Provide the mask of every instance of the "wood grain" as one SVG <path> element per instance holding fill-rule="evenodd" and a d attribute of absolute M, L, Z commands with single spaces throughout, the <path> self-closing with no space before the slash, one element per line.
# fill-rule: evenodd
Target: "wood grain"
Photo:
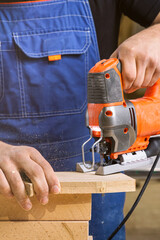
<path fill-rule="evenodd" d="M 64 194 L 80 194 L 99 193 L 103 193 L 122 192 L 126 192 L 135 191 L 135 180 L 121 173 L 104 176 L 95 175 L 95 173 L 94 172 L 88 173 L 68 172 L 56 172 L 56 174 L 60 181 L 61 185 L 61 193 Z M 33 194 L 34 190 L 30 190 L 32 195 Z M 28 186 L 28 192 L 31 187 L 32 186 Z"/>
<path fill-rule="evenodd" d="M 61 192 L 66 194 L 81 193 L 103 193 L 122 192 L 126 192 L 135 191 L 135 180 L 132 178 L 120 173 L 104 176 L 95 175 L 95 172 L 85 173 L 71 172 L 73 173 L 65 172 L 57 172 L 56 174 L 59 179 L 61 184 L 62 190 Z"/>
<path fill-rule="evenodd" d="M 46 206 L 41 205 L 38 201 L 35 196 L 31 199 L 33 205 L 32 209 L 28 212 L 24 211 L 18 204 L 15 199 L 7 199 L 1 195 L 0 196 L 0 220 L 59 220 L 57 221 L 62 220 L 60 221 L 67 220 L 79 220 L 83 221 L 85 220 L 87 221 L 91 219 L 91 194 L 78 194 L 80 195 L 72 194 L 74 195 L 70 194 L 64 195 L 66 194 L 62 194 L 58 195 L 50 195 L 49 202 Z"/>
<path fill-rule="evenodd" d="M 0 224 L 0 239 L 3 240 L 56 240 L 88 240 L 88 222 L 86 221 L 62 221 L 64 222 L 58 221 L 57 222 L 51 221 L 21 221 L 1 221 Z"/>

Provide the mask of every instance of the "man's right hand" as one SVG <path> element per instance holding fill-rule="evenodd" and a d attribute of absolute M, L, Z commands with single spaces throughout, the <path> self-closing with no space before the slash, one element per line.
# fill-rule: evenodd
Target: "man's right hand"
<path fill-rule="evenodd" d="M 31 180 L 34 186 L 34 190 L 37 197 L 40 203 L 44 205 L 48 203 L 48 193 L 54 193 L 56 194 L 60 192 L 60 185 L 59 181 L 50 165 L 36 149 L 31 147 L 25 146 L 15 146 L 7 144 L 3 142 L 0 142 L 0 194 L 10 198 L 14 196 L 22 208 L 26 210 L 30 210 L 32 208 L 32 204 L 25 191 L 25 187 L 19 172 L 24 172 Z"/>

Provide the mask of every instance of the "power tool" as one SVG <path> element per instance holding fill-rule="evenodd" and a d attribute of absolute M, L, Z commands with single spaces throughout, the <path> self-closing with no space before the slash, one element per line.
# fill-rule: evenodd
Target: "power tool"
<path fill-rule="evenodd" d="M 112 58 L 107 60 L 105 59 L 98 62 L 88 73 L 88 105 L 86 113 L 86 125 L 89 129 L 90 133 L 90 137 L 82 146 L 82 155 L 83 163 L 77 163 L 77 171 L 83 172 L 96 171 L 96 174 L 104 175 L 139 167 L 153 163 L 154 159 L 153 156 L 157 155 L 159 151 L 160 141 L 160 79 L 151 87 L 147 88 L 144 97 L 131 100 L 124 99 L 122 76 L 121 75 L 121 63 L 117 58 Z M 93 138 L 96 140 L 91 149 L 92 155 L 92 161 L 88 163 L 85 159 L 85 145 Z M 95 162 L 95 152 L 100 153 L 100 162 Z"/>

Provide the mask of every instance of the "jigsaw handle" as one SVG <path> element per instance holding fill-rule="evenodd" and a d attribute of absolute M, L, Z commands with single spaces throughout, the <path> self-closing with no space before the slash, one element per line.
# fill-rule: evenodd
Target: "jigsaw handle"
<path fill-rule="evenodd" d="M 106 60 L 105 59 L 100 61 L 89 71 L 88 78 L 88 103 L 102 104 L 106 104 L 119 105 L 119 104 L 124 102 L 123 87 L 122 83 L 121 70 L 121 63 L 118 59 L 114 58 Z M 144 96 L 144 97 L 155 98 L 159 98 L 160 100 L 160 79 L 156 80 L 158 81 L 151 87 L 148 87 Z"/>
<path fill-rule="evenodd" d="M 95 137 L 100 137 L 101 135 L 101 130 L 99 126 L 99 117 L 100 113 L 104 107 L 117 106 L 122 105 L 126 106 L 126 104 L 124 98 L 122 83 L 121 72 L 121 64 L 119 60 L 115 58 L 111 58 L 113 59 L 104 60 L 106 59 L 100 61 L 89 71 L 88 76 L 88 89 L 87 87 L 88 95 L 87 93 L 88 99 L 88 110 L 86 116 L 86 124 L 92 131 L 92 136 Z M 110 112 L 107 113 L 110 114 Z"/>
<path fill-rule="evenodd" d="M 124 100 L 122 83 L 121 72 L 121 65 L 120 60 L 112 58 L 114 59 L 102 60 L 95 65 L 89 72 L 88 77 L 88 103 L 99 104 L 115 104 L 121 105 Z"/>

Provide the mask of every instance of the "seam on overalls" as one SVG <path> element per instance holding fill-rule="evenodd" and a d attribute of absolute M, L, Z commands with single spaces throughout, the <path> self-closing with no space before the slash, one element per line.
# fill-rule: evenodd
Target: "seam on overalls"
<path fill-rule="evenodd" d="M 93 21 L 93 17 L 91 18 L 89 18 L 90 23 L 92 31 L 92 36 L 94 40 L 93 43 L 96 51 L 97 57 L 97 61 L 101 60 L 100 59 L 100 55 L 99 52 L 97 39 L 96 35 L 95 26 Z M 84 5 L 87 13 L 87 16 L 90 16 L 90 6 L 88 0 L 83 0 Z"/>
<path fill-rule="evenodd" d="M 21 114 L 14 114 L 14 113 L 10 115 L 11 114 L 4 114 L 0 115 L 0 119 L 11 118 L 9 119 L 14 119 L 29 118 L 35 118 L 50 117 L 63 116 L 72 115 L 79 114 L 83 113 L 83 112 L 86 108 L 87 102 L 85 102 L 83 106 L 83 107 L 84 108 L 79 111 L 76 110 L 72 112 L 69 112 L 69 110 L 64 112 L 56 113 L 50 112 L 52 113 L 26 113 L 25 117 L 24 114 L 20 113 Z"/>
<path fill-rule="evenodd" d="M 20 50 L 21 51 L 18 47 L 17 49 L 17 65 L 18 75 L 19 85 L 20 93 L 21 105 L 22 113 L 22 117 L 25 117 L 26 115 L 25 103 L 24 88 L 23 80 L 22 71 L 21 56 Z M 19 42 L 18 35 L 17 37 L 17 41 Z M 18 58 L 19 56 L 19 60 Z"/>
<path fill-rule="evenodd" d="M 1 101 L 4 95 L 4 78 L 3 63 L 2 50 L 1 41 L 0 43 L 0 52 L 1 66 L 0 65 L 1 72 L 0 76 L 1 88 L 0 101 Z"/>
<path fill-rule="evenodd" d="M 81 31 L 79 32 L 83 32 L 85 33 L 86 43 L 83 47 L 82 49 L 77 49 L 79 50 L 73 49 L 68 49 L 60 51 L 50 51 L 38 53 L 33 53 L 28 51 L 30 50 L 26 48 L 24 49 L 27 50 L 27 53 L 24 54 L 32 54 L 34 56 L 39 56 L 43 57 L 44 56 L 45 58 L 46 54 L 56 54 L 54 53 L 62 54 L 66 52 L 67 53 L 68 51 L 68 54 L 76 53 L 80 53 L 80 52 L 82 53 L 88 49 L 87 47 L 90 42 L 90 31 Z M 19 40 L 20 37 L 32 36 L 41 35 L 46 35 L 44 34 L 34 34 L 26 35 L 28 34 L 20 36 L 19 34 L 15 33 L 14 32 L 13 36 Z M 64 32 L 77 32 L 75 31 L 69 30 L 71 31 L 59 31 L 59 33 Z M 19 47 L 21 47 L 20 42 L 21 41 L 18 41 Z M 53 32 L 49 34 L 56 33 L 57 33 L 57 32 Z"/>
<path fill-rule="evenodd" d="M 14 51 L 16 51 L 16 63 L 17 73 L 19 86 L 20 98 L 21 110 L 21 114 L 4 114 L 0 117 L 2 118 L 0 119 L 8 117 L 8 116 L 14 116 L 12 115 L 17 116 L 21 116 L 21 118 L 24 114 L 23 113 L 23 109 L 22 96 L 21 89 L 20 78 L 19 80 L 20 76 L 19 78 L 20 73 L 19 70 L 19 66 L 18 53 L 19 49 L 18 48 Z M 9 117 L 10 118 L 12 117 Z"/>
<path fill-rule="evenodd" d="M 43 30 L 45 32 L 39 33 L 31 33 L 33 34 L 26 33 L 22 34 L 18 32 L 14 32 L 13 35 L 16 37 L 21 37 L 32 36 L 49 34 L 65 32 L 82 32 L 86 33 L 89 32 L 90 34 L 90 28 L 86 28 L 85 30 L 81 30 L 74 28 L 76 29 L 72 29 L 66 30 L 65 29 L 63 30 L 51 31 L 47 30 L 49 31 L 45 30 L 45 31 Z M 38 31 L 38 30 L 34 30 L 36 31 L 31 31 L 34 32 Z M 40 29 L 39 32 L 40 31 L 41 31 Z"/>
<path fill-rule="evenodd" d="M 70 17 L 78 17 L 87 18 L 91 18 L 91 17 L 83 15 L 74 15 L 70 14 L 72 15 L 65 15 L 54 17 L 41 18 L 27 19 L 13 20 L 12 21 L 6 20 L 0 20 L 0 22 L 5 22 L 3 23 L 7 22 L 5 23 L 14 22 L 22 22 L 29 21 L 44 20 L 49 20 L 61 18 Z"/>
<path fill-rule="evenodd" d="M 85 89 L 86 103 L 87 101 L 87 74 L 89 70 L 89 65 L 88 61 L 89 63 L 88 55 L 88 51 L 86 51 L 86 56 L 85 61 L 86 59 L 85 70 Z"/>
<path fill-rule="evenodd" d="M 40 4 L 41 3 L 37 4 L 36 2 L 30 3 L 19 3 L 19 6 L 13 6 L 15 5 L 9 6 L 0 6 L 0 8 L 13 8 L 11 9 L 16 8 L 26 8 L 33 7 L 31 8 L 36 7 L 49 6 L 51 5 L 64 3 L 66 1 L 57 1 L 57 0 L 54 2 L 50 1 L 50 3 L 48 3 L 44 2 Z M 68 0 L 68 2 L 78 2 L 82 3 L 84 1 L 82 0 L 75 0 L 77 1 L 73 0 Z"/>

